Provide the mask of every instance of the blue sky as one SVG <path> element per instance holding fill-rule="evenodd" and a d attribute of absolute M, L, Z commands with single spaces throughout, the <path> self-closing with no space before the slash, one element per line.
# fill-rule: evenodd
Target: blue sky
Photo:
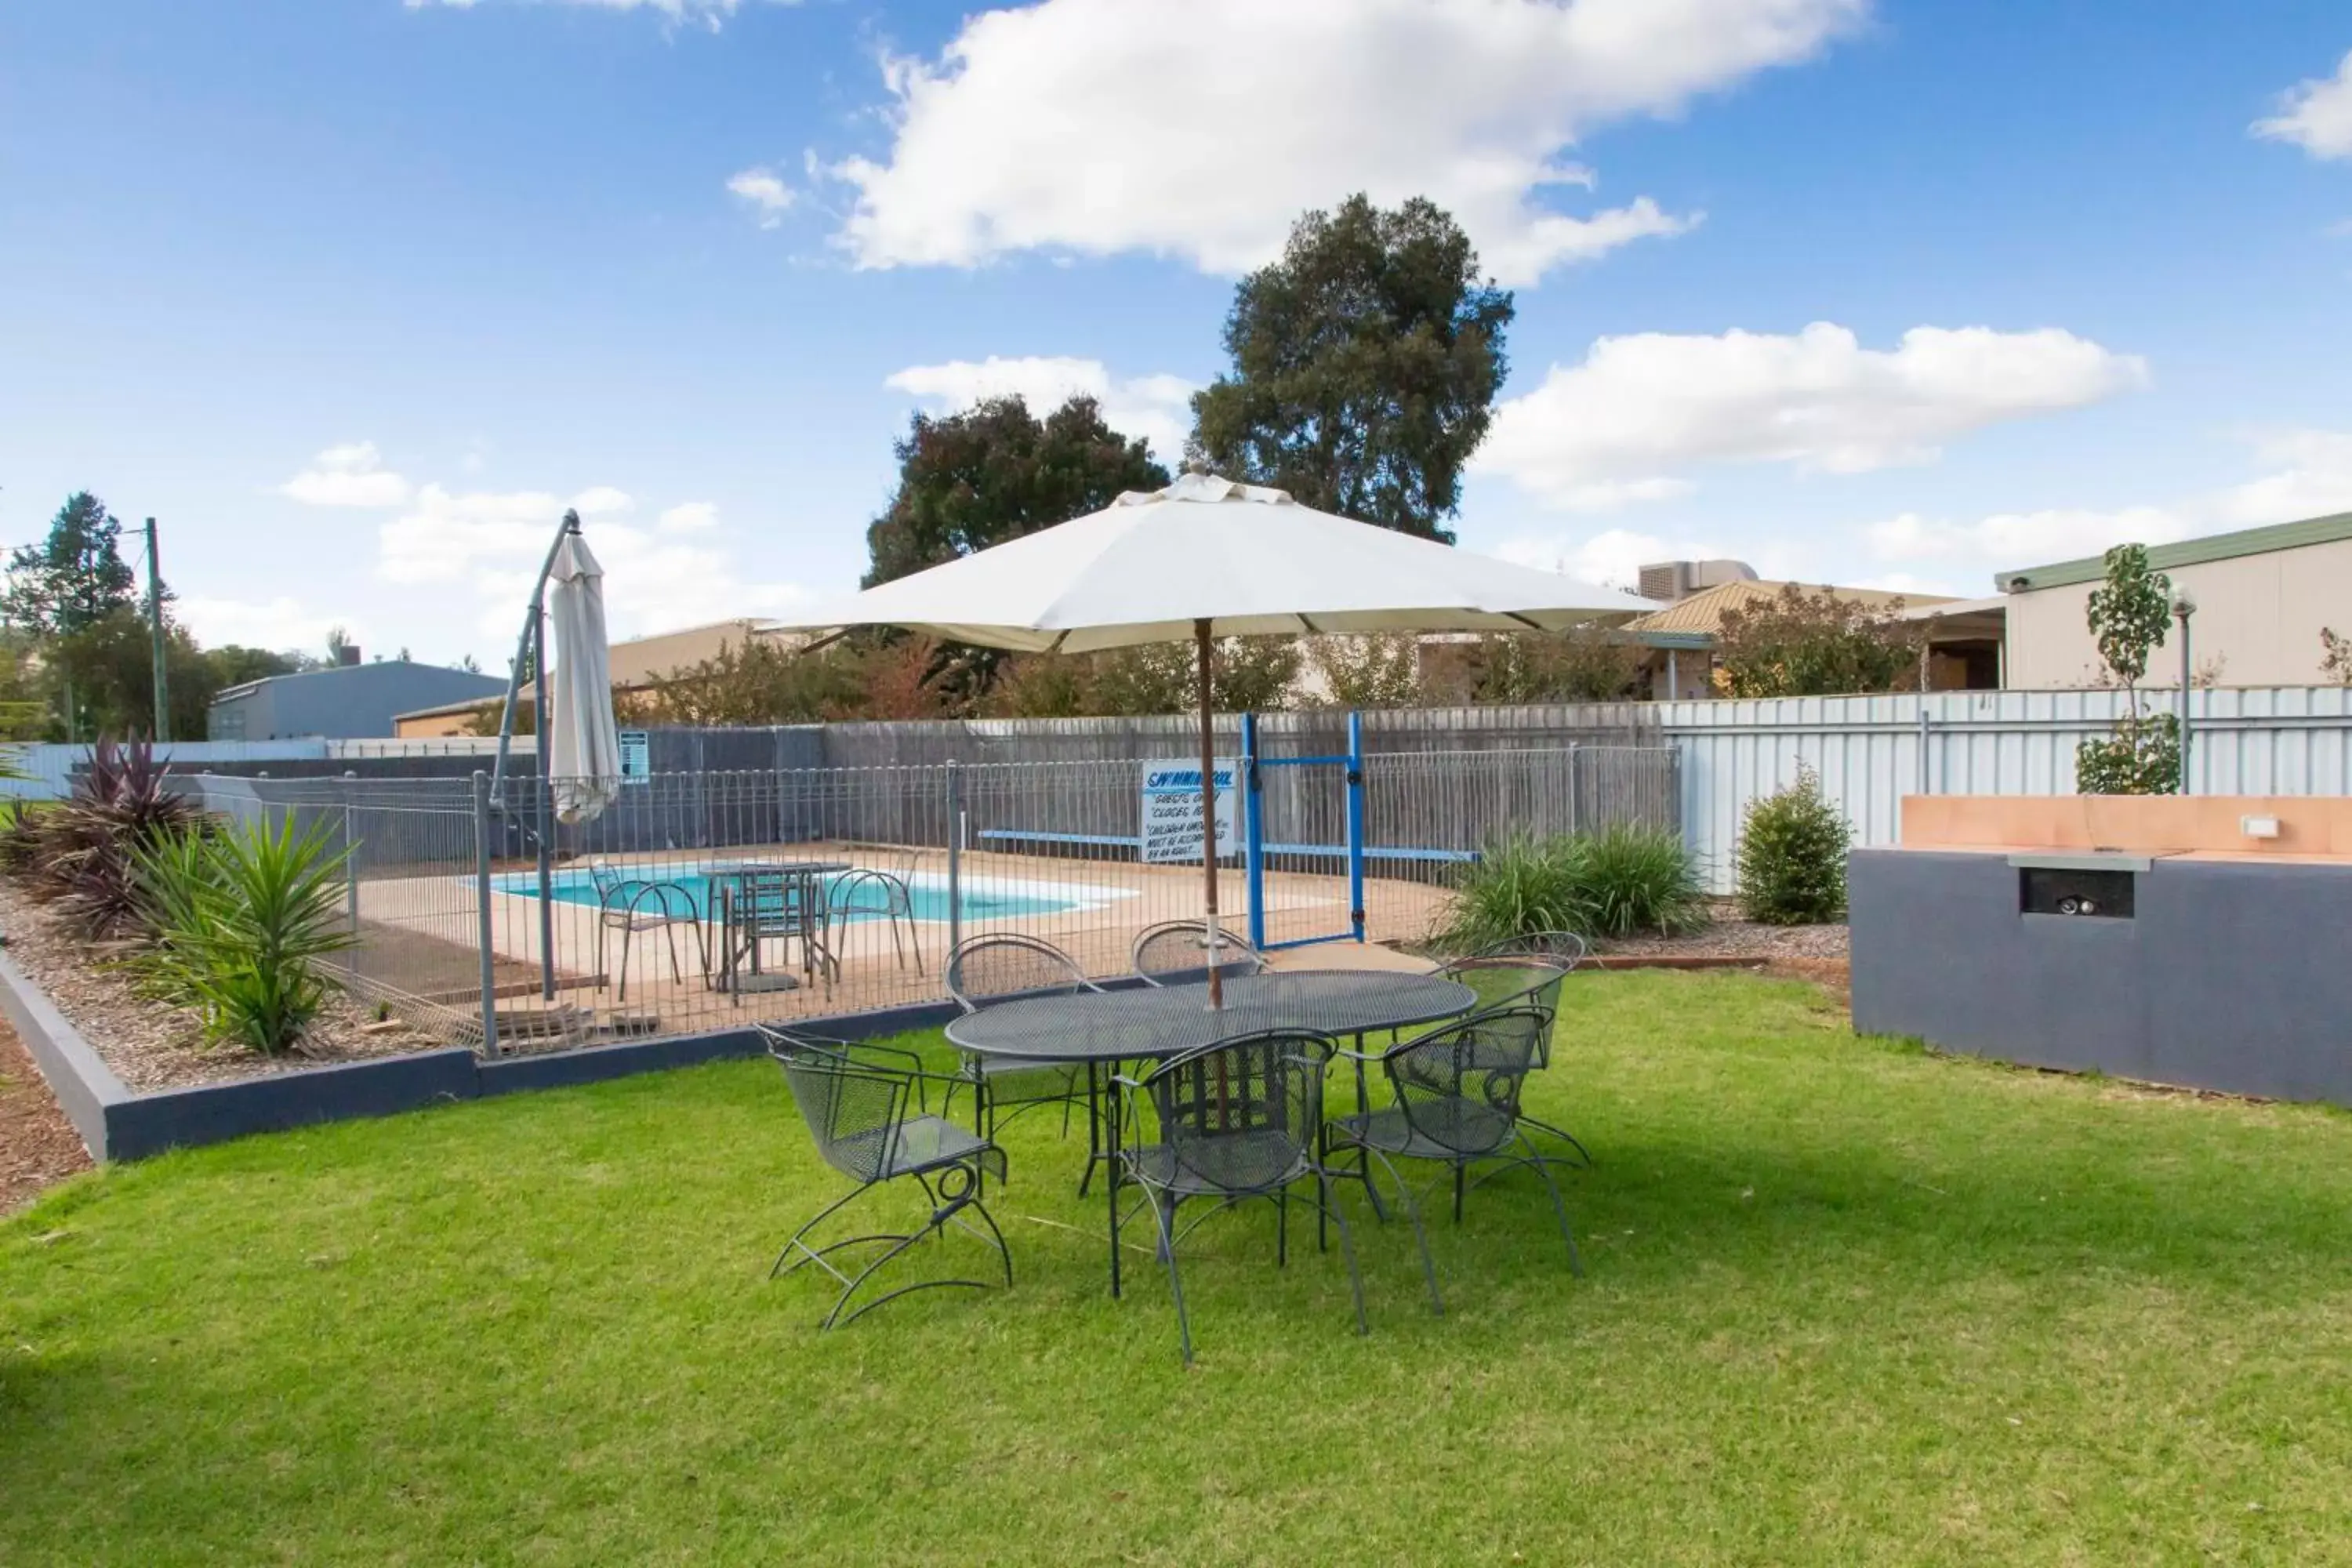
<path fill-rule="evenodd" d="M 1386 201 L 1422 191 L 1454 207 L 1520 302 L 1505 404 L 1458 522 L 1465 545 L 1621 581 L 1637 560 L 1703 548 L 1805 578 L 1984 593 L 1995 568 L 2352 507 L 2352 16 L 2331 4 L 2131 0 L 2018 5 L 1868 0 L 1061 0 L 997 12 L 854 0 L 478 0 L 467 5 L 394 0 L 17 0 L 0 10 L 0 544 L 32 540 L 73 488 L 163 521 L 166 571 L 205 640 L 312 645 L 340 621 L 372 650 L 497 663 L 548 525 L 576 501 L 606 563 L 616 635 L 775 609 L 854 584 L 908 414 L 1001 388 L 1095 387 L 1127 428 L 1179 442 L 1185 388 L 1213 377 L 1234 276 L 1271 252 L 1296 212 L 1366 187 Z"/>

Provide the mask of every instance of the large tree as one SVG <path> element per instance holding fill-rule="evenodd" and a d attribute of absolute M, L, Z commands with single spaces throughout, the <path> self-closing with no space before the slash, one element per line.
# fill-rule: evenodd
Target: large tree
<path fill-rule="evenodd" d="M 899 485 L 888 507 L 868 530 L 870 563 L 863 584 L 869 587 L 1101 509 L 1125 490 L 1160 489 L 1171 482 L 1167 469 L 1151 458 L 1145 442 L 1110 428 L 1093 397 L 1075 395 L 1040 421 L 1019 395 L 985 400 L 968 410 L 941 417 L 918 414 L 895 448 L 900 467 Z"/>
<path fill-rule="evenodd" d="M 7 558 L 5 591 L 0 591 L 0 613 L 9 623 L 44 638 L 71 636 L 136 602 L 136 579 L 118 546 L 122 527 L 100 499 L 84 490 L 70 495 L 56 514 L 42 544 L 19 546 Z"/>
<path fill-rule="evenodd" d="M 1461 471 L 1490 426 L 1492 401 L 1507 371 L 1503 342 L 1515 308 L 1511 293 L 1480 279 L 1477 255 L 1452 216 L 1421 197 L 1386 212 L 1360 193 L 1330 213 L 1310 212 L 1295 226 L 1282 258 L 1240 283 L 1223 336 L 1234 370 L 1194 396 L 1192 450 L 1223 474 L 1282 488 L 1304 503 L 1423 537 L 1453 542 L 1446 522 L 1458 510 Z"/>
<path fill-rule="evenodd" d="M 44 651 L 44 670 L 71 696 L 71 733 L 59 721 L 58 739 L 78 740 L 100 735 L 153 734 L 152 641 L 149 623 L 139 610 L 126 605 L 51 642 Z M 167 620 L 165 646 L 173 735 L 197 738 L 205 734 L 211 699 L 223 684 L 214 666 L 184 628 Z"/>
<path fill-rule="evenodd" d="M 895 448 L 900 466 L 899 486 L 887 510 L 869 526 L 869 587 L 1102 509 L 1125 491 L 1158 489 L 1171 482 L 1167 469 L 1151 458 L 1145 442 L 1110 428 L 1093 398 L 1076 395 L 1040 421 L 1019 395 L 986 400 L 961 413 L 940 417 L 918 414 Z M 996 651 L 945 642 L 933 647 L 927 677 L 950 706 L 968 709 L 982 700 L 1001 670 L 1003 656 Z"/>

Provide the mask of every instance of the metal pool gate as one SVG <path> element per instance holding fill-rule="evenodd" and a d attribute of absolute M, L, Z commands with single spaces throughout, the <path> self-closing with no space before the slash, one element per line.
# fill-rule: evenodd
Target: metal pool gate
<path fill-rule="evenodd" d="M 1339 941 L 1365 942 L 1365 803 L 1361 713 L 1349 713 L 1345 753 L 1271 758 L 1261 752 L 1256 714 L 1244 714 L 1242 720 L 1244 862 L 1248 898 L 1248 935 L 1252 945 L 1262 952 Z M 1265 877 L 1269 856 L 1305 861 L 1345 860 L 1349 888 L 1347 929 L 1269 942 L 1266 936 Z M 1328 796 L 1314 797 L 1308 787 L 1310 781 L 1327 778 L 1339 772 L 1343 788 L 1343 843 L 1325 843 L 1316 826 L 1329 821 Z M 1281 776 L 1285 785 L 1268 801 L 1266 775 L 1280 770 L 1298 770 Z M 1268 842 L 1269 817 L 1277 823 L 1276 841 Z"/>

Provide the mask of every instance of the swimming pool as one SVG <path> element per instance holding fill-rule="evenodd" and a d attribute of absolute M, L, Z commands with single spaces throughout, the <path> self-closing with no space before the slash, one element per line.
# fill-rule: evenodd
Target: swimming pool
<path fill-rule="evenodd" d="M 961 911 L 965 921 L 1066 913 L 1098 908 L 1136 895 L 1130 890 L 1095 885 L 983 876 L 965 876 L 961 881 Z M 680 888 L 697 916 L 708 918 L 717 899 L 712 879 L 691 864 L 625 868 L 620 874 L 633 880 L 660 880 Z M 912 919 L 945 922 L 950 919 L 948 882 L 944 875 L 923 873 L 907 879 Z M 551 888 L 553 901 L 595 908 L 600 902 L 592 872 L 583 868 L 564 868 L 552 874 Z M 538 879 L 533 872 L 499 876 L 493 884 L 504 893 L 536 899 Z M 849 900 L 860 905 L 878 904 L 881 888 L 870 883 L 849 889 Z M 835 919 L 849 922 L 886 918 L 878 909 L 836 914 Z M 824 879 L 828 900 L 843 875 Z"/>

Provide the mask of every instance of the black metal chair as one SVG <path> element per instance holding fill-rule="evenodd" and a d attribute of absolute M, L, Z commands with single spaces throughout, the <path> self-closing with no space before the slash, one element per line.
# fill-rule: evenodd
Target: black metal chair
<path fill-rule="evenodd" d="M 1003 1002 L 1035 996 L 1074 995 L 1097 990 L 1074 958 L 1050 942 L 1020 933 L 1002 932 L 972 936 L 957 944 L 948 955 L 944 978 L 950 994 L 967 1014 Z M 1013 1107 L 1013 1116 L 1040 1106 L 1061 1104 L 1064 1109 L 1062 1132 L 1067 1135 L 1072 1110 L 1088 1100 L 1088 1075 L 1086 1064 L 1026 1061 L 966 1053 L 963 1068 L 976 1091 L 975 1126 L 992 1139 L 997 1135 L 1002 1108 Z"/>
<path fill-rule="evenodd" d="M 910 948 L 919 975 L 924 973 L 919 935 L 911 905 L 911 890 L 906 879 L 895 872 L 863 867 L 834 878 L 827 893 L 828 922 L 837 927 L 853 919 L 887 920 L 898 966 L 903 971 Z M 900 935 L 903 921 L 907 934 Z"/>
<path fill-rule="evenodd" d="M 1541 931 L 1508 938 L 1445 964 L 1437 973 L 1469 986 L 1478 996 L 1481 1010 L 1520 1005 L 1537 1005 L 1553 1016 L 1554 1026 L 1545 1028 L 1538 1039 L 1534 1066 L 1538 1069 L 1549 1068 L 1559 1001 L 1565 980 L 1590 953 L 1584 939 L 1573 932 Z M 1521 1118 L 1525 1126 L 1562 1141 L 1574 1151 L 1578 1163 L 1589 1168 L 1592 1163 L 1590 1152 L 1576 1136 L 1566 1130 L 1531 1117 Z"/>
<path fill-rule="evenodd" d="M 1134 973 L 1150 985 L 1163 985 L 1207 980 L 1213 968 L 1223 978 L 1258 974 L 1265 969 L 1265 958 L 1247 942 L 1218 928 L 1213 955 L 1208 921 L 1202 920 L 1176 920 L 1154 924 L 1139 932 L 1130 948 Z"/>
<path fill-rule="evenodd" d="M 824 878 L 806 870 L 782 865 L 747 868 L 732 876 L 737 890 L 730 916 L 735 927 L 734 939 L 753 945 L 772 940 L 783 942 L 785 961 L 790 963 L 793 942 L 799 942 L 802 972 L 808 979 L 820 980 L 829 988 L 838 977 L 838 963 L 831 936 L 830 908 Z"/>
<path fill-rule="evenodd" d="M 1342 1052 L 1355 1063 L 1360 1110 L 1327 1123 L 1327 1150 L 1358 1149 L 1388 1162 L 1404 1159 L 1441 1162 L 1452 1170 L 1454 1216 L 1459 1224 L 1465 1191 L 1508 1169 L 1532 1167 L 1548 1191 L 1575 1272 L 1582 1269 L 1563 1201 L 1545 1159 L 1526 1133 L 1519 1093 L 1553 1016 L 1538 1005 L 1523 1005 L 1484 1011 L 1374 1053 Z M 1371 1109 L 1364 1068 L 1378 1063 L 1391 1091 L 1387 1107 Z M 1396 1184 L 1411 1215 L 1418 1208 L 1401 1178 Z M 1465 1180 L 1471 1165 L 1492 1163 L 1475 1184 Z M 1366 1169 L 1361 1174 L 1377 1205 L 1378 1194 Z"/>
<path fill-rule="evenodd" d="M 1142 1190 L 1135 1207 L 1150 1206 L 1178 1318 L 1182 1359 L 1191 1363 L 1192 1345 L 1177 1260 L 1177 1245 L 1193 1226 L 1178 1225 L 1180 1206 L 1195 1198 L 1213 1201 L 1202 1216 L 1256 1197 L 1271 1201 L 1278 1210 L 1276 1266 L 1286 1264 L 1288 1201 L 1291 1186 L 1310 1178 L 1315 1184 L 1318 1249 L 1325 1244 L 1327 1222 L 1337 1224 L 1349 1274 L 1359 1334 L 1368 1331 L 1360 1275 L 1346 1215 L 1331 1201 L 1331 1176 L 1319 1161 L 1325 1072 L 1337 1046 L 1328 1036 L 1299 1030 L 1272 1030 L 1202 1047 L 1168 1060 L 1139 1079 L 1118 1078 L 1123 1103 L 1116 1122 L 1133 1135 L 1121 1137 L 1113 1166 L 1113 1290 L 1119 1290 L 1118 1186 L 1130 1184 Z M 1429 1273 L 1433 1303 L 1436 1300 L 1433 1269 Z"/>
<path fill-rule="evenodd" d="M 609 934 L 619 932 L 620 947 L 617 1000 L 625 1003 L 629 956 L 635 934 L 659 930 L 665 932 L 675 981 L 683 982 L 676 931 L 682 926 L 691 929 L 701 972 L 707 977 L 709 969 L 708 942 L 703 924 L 703 912 L 682 881 L 627 877 L 603 862 L 592 862 L 589 869 L 597 901 L 596 974 L 600 990 L 605 980 Z"/>
<path fill-rule="evenodd" d="M 995 1247 L 1002 1258 L 1005 1286 L 1013 1284 L 1012 1262 L 1002 1232 L 982 1201 L 982 1176 L 991 1168 L 1001 1182 L 1006 1173 L 1005 1157 L 992 1142 L 925 1110 L 925 1083 L 955 1081 L 924 1070 L 917 1054 L 883 1046 L 832 1040 L 771 1026 L 760 1026 L 824 1162 L 858 1184 L 796 1229 L 771 1268 L 771 1279 L 814 1264 L 843 1286 L 819 1327 L 830 1330 L 900 1296 L 922 1289 L 949 1287 L 986 1288 L 991 1281 L 961 1278 L 919 1280 L 872 1298 L 844 1316 L 844 1309 L 877 1273 L 924 1238 L 945 1234 L 950 1225 Z M 913 1179 L 931 1204 L 929 1218 L 912 1232 L 868 1233 L 814 1247 L 806 1239 L 818 1226 L 872 1189 L 901 1178 Z M 833 1254 L 879 1243 L 886 1249 L 851 1272 L 835 1265 Z M 964 1219 L 968 1210 L 986 1226 L 985 1235 Z"/>
<path fill-rule="evenodd" d="M 1436 971 L 1441 975 L 1465 984 L 1477 994 L 1481 1009 L 1532 1004 L 1556 1012 L 1564 979 L 1589 956 L 1584 939 L 1571 932 L 1535 932 L 1507 939 L 1451 961 Z M 1548 1043 L 1539 1053 L 1538 1066 L 1549 1065 Z"/>

